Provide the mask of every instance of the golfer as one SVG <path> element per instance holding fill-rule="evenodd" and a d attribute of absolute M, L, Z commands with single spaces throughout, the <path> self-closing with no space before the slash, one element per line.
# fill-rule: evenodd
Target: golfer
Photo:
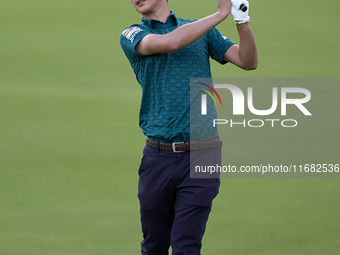
<path fill-rule="evenodd" d="M 221 144 L 216 129 L 206 127 L 202 125 L 197 126 L 198 133 L 193 141 L 190 131 L 190 78 L 211 78 L 209 57 L 222 64 L 229 62 L 245 70 L 256 70 L 258 61 L 255 41 L 249 23 L 249 2 L 242 0 L 218 0 L 218 9 L 216 13 L 199 20 L 180 19 L 169 8 L 167 0 L 130 0 L 133 6 L 142 16 L 142 24 L 134 24 L 123 31 L 120 38 L 122 48 L 129 61 L 143 92 L 141 104 L 139 125 L 147 138 L 139 171 L 139 183 L 138 190 L 143 238 L 141 245 L 141 255 L 167 255 L 170 245 L 174 255 L 200 255 L 201 243 L 213 200 L 218 193 L 220 182 L 219 178 L 190 178 L 190 164 L 207 165 L 221 164 Z M 218 31 L 215 27 L 227 18 L 230 13 L 233 17 L 239 34 L 239 46 Z M 197 155 L 191 153 L 200 151 L 205 152 Z"/>

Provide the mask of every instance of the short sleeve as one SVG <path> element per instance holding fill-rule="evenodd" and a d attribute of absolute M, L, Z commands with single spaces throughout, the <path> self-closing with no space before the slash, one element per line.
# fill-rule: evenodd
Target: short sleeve
<path fill-rule="evenodd" d="M 223 58 L 227 50 L 235 43 L 225 36 L 219 31 L 215 28 L 213 28 L 213 29 L 209 31 L 207 35 L 208 37 L 208 43 L 211 57 L 215 60 L 221 64 L 226 64 L 227 62 L 223 60 Z"/>
<path fill-rule="evenodd" d="M 142 56 L 135 51 L 135 48 L 138 43 L 142 38 L 151 33 L 148 28 L 140 25 L 133 25 L 123 31 L 120 37 L 120 43 L 123 50 L 129 60 L 133 60 L 133 58 L 140 56 Z"/>

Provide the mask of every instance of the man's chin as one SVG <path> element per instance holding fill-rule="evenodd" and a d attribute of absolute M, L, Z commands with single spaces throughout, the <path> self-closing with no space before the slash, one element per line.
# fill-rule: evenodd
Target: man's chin
<path fill-rule="evenodd" d="M 138 10 L 138 12 L 144 16 L 146 15 L 147 16 L 151 14 L 152 12 L 149 10 L 141 9 L 143 10 Z"/>

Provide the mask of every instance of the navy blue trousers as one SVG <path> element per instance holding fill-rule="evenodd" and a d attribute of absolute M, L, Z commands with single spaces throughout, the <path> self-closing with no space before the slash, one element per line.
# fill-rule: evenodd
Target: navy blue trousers
<path fill-rule="evenodd" d="M 190 178 L 190 166 L 199 165 L 221 165 L 221 148 L 211 149 L 193 153 L 194 152 L 175 153 L 171 151 L 164 151 L 145 146 L 142 161 L 139 170 L 139 178 L 138 195 L 140 202 L 140 210 L 143 236 L 143 240 L 141 244 L 142 251 L 142 255 L 168 255 L 170 244 L 174 255 L 200 255 L 201 246 L 201 242 L 205 229 L 209 214 L 211 210 L 212 202 L 218 193 L 220 182 L 219 178 L 200 179 L 196 178 Z"/>

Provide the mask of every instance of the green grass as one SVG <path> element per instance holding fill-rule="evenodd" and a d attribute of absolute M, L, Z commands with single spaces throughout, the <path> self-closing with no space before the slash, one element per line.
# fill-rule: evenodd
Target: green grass
<path fill-rule="evenodd" d="M 119 44 L 119 35 L 128 26 L 141 20 L 128 1 L 66 1 L 44 2 L 35 0 L 25 1 L 2 1 L 0 12 L 0 31 L 1 35 L 0 68 L 0 253 L 6 255 L 46 255 L 107 254 L 124 255 L 139 254 L 141 238 L 137 192 L 137 172 L 145 138 L 137 125 L 141 91 Z M 339 179 L 223 179 L 219 196 L 215 201 L 204 240 L 203 254 L 266 254 L 270 255 L 338 254 L 340 249 Z M 338 77 L 339 62 L 337 10 L 340 6 L 335 0 L 326 5 L 305 0 L 272 2 L 270 6 L 267 1 L 251 1 L 252 26 L 258 43 L 260 62 L 258 70 L 247 73 L 230 65 L 222 67 L 212 62 L 214 77 Z M 170 0 L 171 7 L 179 17 L 202 18 L 216 10 L 216 4 L 206 1 L 182 1 Z M 229 19 L 218 28 L 233 40 L 238 41 L 234 23 Z M 338 134 L 332 129 L 320 125 L 317 129 L 326 131 L 327 141 Z"/>

